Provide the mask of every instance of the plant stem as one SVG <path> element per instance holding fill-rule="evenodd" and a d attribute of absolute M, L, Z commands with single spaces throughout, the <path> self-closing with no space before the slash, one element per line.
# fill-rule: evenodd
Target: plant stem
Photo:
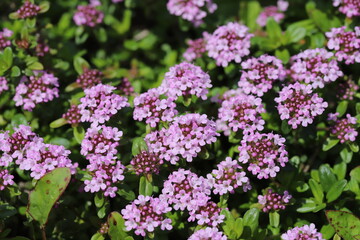
<path fill-rule="evenodd" d="M 42 240 L 47 240 L 46 234 L 45 225 L 40 227 L 41 228 L 42 236 Z"/>

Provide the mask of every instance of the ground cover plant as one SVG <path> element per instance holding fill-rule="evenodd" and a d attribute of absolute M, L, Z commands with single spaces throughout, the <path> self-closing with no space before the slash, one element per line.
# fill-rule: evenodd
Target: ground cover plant
<path fill-rule="evenodd" d="M 97 0 L 83 1 L 1 0 L 0 8 L 0 239 L 16 240 L 33 239 L 138 239 L 175 240 L 300 239 L 360 239 L 360 166 L 359 162 L 360 86 L 360 2 L 356 0 L 277 0 Z"/>

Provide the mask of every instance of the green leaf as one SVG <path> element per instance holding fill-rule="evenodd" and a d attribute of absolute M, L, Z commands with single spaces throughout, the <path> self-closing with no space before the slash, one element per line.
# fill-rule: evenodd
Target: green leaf
<path fill-rule="evenodd" d="M 261 6 L 259 2 L 257 1 L 242 1 L 241 0 L 240 5 L 239 17 L 244 21 L 245 25 L 249 27 L 251 33 L 252 32 L 258 27 L 256 20 L 258 16 L 261 11 Z"/>
<path fill-rule="evenodd" d="M 283 60 L 281 61 L 285 64 L 288 63 L 288 62 L 290 58 L 290 54 L 288 50 L 286 49 L 282 49 L 284 50 L 277 49 L 275 52 L 275 56 L 281 60 Z"/>
<path fill-rule="evenodd" d="M 147 151 L 148 149 L 147 145 L 145 141 L 142 137 L 138 137 L 133 139 L 132 148 L 132 155 L 135 156 L 142 152 L 143 151 Z"/>
<path fill-rule="evenodd" d="M 21 71 L 19 67 L 18 66 L 14 66 L 11 68 L 11 72 L 10 76 L 13 77 L 17 77 L 21 75 Z"/>
<path fill-rule="evenodd" d="M 56 137 L 52 138 L 49 142 L 49 143 L 57 145 L 61 145 L 65 147 L 66 148 L 70 148 L 70 141 L 66 138 L 59 137 Z"/>
<path fill-rule="evenodd" d="M 352 159 L 353 155 L 353 152 L 348 150 L 347 146 L 346 148 L 345 146 L 342 151 L 341 150 L 340 155 L 342 159 L 345 163 L 350 163 Z"/>
<path fill-rule="evenodd" d="M 345 178 L 347 168 L 347 164 L 345 162 L 341 162 L 336 164 L 335 164 L 333 168 L 333 170 L 336 175 L 338 180 L 341 180 Z"/>
<path fill-rule="evenodd" d="M 16 214 L 17 214 L 17 212 L 16 208 L 12 206 L 7 203 L 1 203 L 0 206 L 0 219 L 2 219 L 2 220 L 12 216 Z"/>
<path fill-rule="evenodd" d="M 312 34 L 310 37 L 311 39 L 311 45 L 309 45 L 313 48 L 317 48 L 324 47 L 324 46 L 326 39 L 324 35 L 324 34 L 319 32 L 319 33 Z"/>
<path fill-rule="evenodd" d="M 314 196 L 317 203 L 322 203 L 324 196 L 323 190 L 320 184 L 318 184 L 315 180 L 311 179 L 309 181 L 309 185 L 312 192 Z"/>
<path fill-rule="evenodd" d="M 9 69 L 11 66 L 13 62 L 13 53 L 11 48 L 10 47 L 6 47 L 3 52 L 3 59 L 7 65 L 7 69 Z"/>
<path fill-rule="evenodd" d="M 244 225 L 243 223 L 243 219 L 241 218 L 237 218 L 234 224 L 234 226 L 232 230 L 236 233 L 236 237 L 237 239 L 240 238 L 240 237 L 242 234 L 244 228 L 243 225 Z"/>
<path fill-rule="evenodd" d="M 39 6 L 40 7 L 40 11 L 38 12 L 43 13 L 44 13 L 48 11 L 50 7 L 50 3 L 46 1 L 42 2 L 41 2 Z"/>
<path fill-rule="evenodd" d="M 86 60 L 79 56 L 76 56 L 74 59 L 73 64 L 76 71 L 80 76 L 83 72 L 83 69 L 86 68 L 90 68 L 90 66 L 88 62 Z"/>
<path fill-rule="evenodd" d="M 348 101 L 344 100 L 345 101 L 341 101 L 338 105 L 336 109 L 336 112 L 340 113 L 339 114 L 338 118 L 339 117 L 340 117 L 344 115 L 347 109 L 348 105 Z"/>
<path fill-rule="evenodd" d="M 296 189 L 298 192 L 304 192 L 308 190 L 309 189 L 309 185 L 306 183 L 302 181 L 298 181 L 295 183 Z"/>
<path fill-rule="evenodd" d="M 31 63 L 31 64 L 27 66 L 30 70 L 42 70 L 44 69 L 43 65 L 39 62 L 35 62 Z"/>
<path fill-rule="evenodd" d="M 268 19 L 266 25 L 266 31 L 269 37 L 272 41 L 281 41 L 282 37 L 282 31 L 280 25 L 271 17 L 269 18 Z"/>
<path fill-rule="evenodd" d="M 91 238 L 91 240 L 104 240 L 105 238 L 103 235 L 98 232 L 94 234 Z"/>
<path fill-rule="evenodd" d="M 327 151 L 329 150 L 335 146 L 339 143 L 339 139 L 335 139 L 327 138 L 323 145 L 322 149 L 323 151 Z"/>
<path fill-rule="evenodd" d="M 335 174 L 332 171 L 328 165 L 321 165 L 319 169 L 319 173 L 320 181 L 322 188 L 325 192 L 328 192 L 331 187 L 337 182 Z"/>
<path fill-rule="evenodd" d="M 344 179 L 337 182 L 331 187 L 326 196 L 327 202 L 329 203 L 336 200 L 341 194 L 343 191 L 347 183 L 347 180 Z"/>
<path fill-rule="evenodd" d="M 290 133 L 291 129 L 288 123 L 286 122 L 288 121 L 283 120 L 281 124 L 281 131 L 285 134 L 286 134 Z"/>
<path fill-rule="evenodd" d="M 269 219 L 270 225 L 276 228 L 279 226 L 280 220 L 280 216 L 278 212 L 270 212 L 269 215 Z"/>
<path fill-rule="evenodd" d="M 254 208 L 250 209 L 244 214 L 243 219 L 243 225 L 246 226 L 250 227 L 252 233 L 257 229 L 259 222 L 259 209 L 257 208 Z"/>
<path fill-rule="evenodd" d="M 356 181 L 360 183 L 360 166 L 357 167 L 352 170 L 351 170 L 350 174 L 351 178 L 356 180 Z"/>
<path fill-rule="evenodd" d="M 128 190 L 125 189 L 121 189 L 117 191 L 117 195 L 118 194 L 124 198 L 129 201 L 131 201 L 135 199 L 135 194 L 132 190 L 128 189 Z"/>
<path fill-rule="evenodd" d="M 85 131 L 83 127 L 81 126 L 76 126 L 78 127 L 74 127 L 73 130 L 74 137 L 79 144 L 81 144 L 85 136 Z"/>
<path fill-rule="evenodd" d="M 295 26 L 290 25 L 287 29 L 284 35 L 288 37 L 290 42 L 293 43 L 295 43 L 299 41 L 305 37 L 306 35 L 306 29 L 302 27 Z"/>
<path fill-rule="evenodd" d="M 42 227 L 46 224 L 50 212 L 52 208 L 62 194 L 64 192 L 70 181 L 71 177 L 70 168 L 58 168 L 44 175 L 37 183 L 34 189 L 29 196 L 29 201 L 27 211 L 31 217 L 35 220 L 39 222 Z"/>
<path fill-rule="evenodd" d="M 98 208 L 102 208 L 100 207 L 104 206 L 105 202 L 105 198 L 103 194 L 98 192 L 98 193 L 95 194 L 94 199 L 95 206 Z"/>
<path fill-rule="evenodd" d="M 326 210 L 326 216 L 329 222 L 339 236 L 340 236 L 345 240 L 349 240 L 360 239 L 360 219 L 351 213 L 343 211 L 332 210 L 328 210 L 327 212 Z"/>
<path fill-rule="evenodd" d="M 62 126 L 66 124 L 67 124 L 67 120 L 63 118 L 58 118 L 60 119 L 54 120 L 54 121 L 50 123 L 50 127 L 53 128 L 57 128 Z"/>
<path fill-rule="evenodd" d="M 144 176 L 143 175 L 140 179 L 139 188 L 139 194 L 142 195 L 147 196 L 151 196 L 153 191 L 153 187 L 151 182 L 147 180 L 148 179 Z"/>
<path fill-rule="evenodd" d="M 20 125 L 27 125 L 28 123 L 28 121 L 27 121 L 25 116 L 22 114 L 19 113 L 17 114 L 16 115 L 12 117 L 11 122 L 12 127 L 15 128 L 13 127 L 18 127 Z"/>
<path fill-rule="evenodd" d="M 107 220 L 109 227 L 108 234 L 110 238 L 110 239 L 115 240 L 133 239 L 133 238 L 129 236 L 126 232 L 125 222 L 121 215 L 117 212 L 111 212 L 108 217 L 108 220 Z"/>
<path fill-rule="evenodd" d="M 355 142 L 351 142 L 349 143 L 348 144 L 349 148 L 350 146 L 351 151 L 357 153 L 359 151 L 359 147 Z"/>

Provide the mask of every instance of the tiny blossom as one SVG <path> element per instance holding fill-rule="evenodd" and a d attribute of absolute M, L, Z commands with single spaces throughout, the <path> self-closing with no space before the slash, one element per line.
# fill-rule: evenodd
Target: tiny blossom
<path fill-rule="evenodd" d="M 85 26 L 94 27 L 98 24 L 102 23 L 104 16 L 103 12 L 99 11 L 101 10 L 96 9 L 96 6 L 90 5 L 84 5 L 82 6 L 77 6 L 77 10 L 74 15 L 73 18 L 75 24 L 79 26 L 83 25 Z"/>
<path fill-rule="evenodd" d="M 285 148 L 284 143 L 286 139 L 277 134 L 269 133 L 263 133 L 263 134 L 256 132 L 251 135 L 247 136 L 241 141 L 241 144 L 238 148 L 239 152 L 239 162 L 248 165 L 247 171 L 248 170 L 259 179 L 267 179 L 270 177 L 275 177 L 280 170 L 280 167 L 284 167 L 288 160 L 288 154 Z"/>
<path fill-rule="evenodd" d="M 62 117 L 63 118 L 67 121 L 67 123 L 72 125 L 73 126 L 77 126 L 80 122 L 81 114 L 80 116 L 80 111 L 77 105 L 71 105 L 71 106 L 66 113 L 63 114 Z"/>
<path fill-rule="evenodd" d="M 8 90 L 9 88 L 7 83 L 7 79 L 4 77 L 0 77 L 0 94 L 3 92 Z"/>
<path fill-rule="evenodd" d="M 208 89 L 212 87 L 211 82 L 210 76 L 206 73 L 198 66 L 185 62 L 183 62 L 170 68 L 169 71 L 165 75 L 164 79 L 160 88 L 162 88 L 167 96 L 177 99 L 180 95 L 186 98 L 194 95 L 205 100 L 207 97 Z"/>
<path fill-rule="evenodd" d="M 242 186 L 244 191 L 252 188 L 249 182 L 249 178 L 246 177 L 246 174 L 236 160 L 232 160 L 231 157 L 228 157 L 217 165 L 217 169 L 214 169 L 211 173 L 206 176 L 212 184 L 214 189 L 213 191 L 215 195 L 216 194 L 223 195 L 229 193 L 234 193 L 235 189 Z"/>
<path fill-rule="evenodd" d="M 134 94 L 134 89 L 129 80 L 127 79 L 129 78 L 123 78 L 121 82 L 117 87 L 117 91 L 118 90 L 120 91 L 119 95 L 121 95 L 130 96 Z"/>
<path fill-rule="evenodd" d="M 258 25 L 262 26 L 262 27 L 266 26 L 267 20 L 271 17 L 277 22 L 279 23 L 285 16 L 285 15 L 283 12 L 287 10 L 289 3 L 286 1 L 279 0 L 277 3 L 277 6 L 269 6 L 264 8 L 264 9 L 259 15 L 256 21 Z"/>
<path fill-rule="evenodd" d="M 166 201 L 162 201 L 158 198 L 155 198 L 147 196 L 139 195 L 138 198 L 121 210 L 121 213 L 125 221 L 126 231 L 135 230 L 135 235 L 140 235 L 144 237 L 149 233 L 155 232 L 155 229 L 159 227 L 162 230 L 172 230 L 172 221 L 170 218 L 166 218 L 165 214 L 171 210 Z"/>
<path fill-rule="evenodd" d="M 216 60 L 216 65 L 225 67 L 228 66 L 229 62 L 234 61 L 239 64 L 242 60 L 242 57 L 246 56 L 250 54 L 250 39 L 252 38 L 253 34 L 248 33 L 248 28 L 245 26 L 235 22 L 229 22 L 228 24 L 221 26 L 215 30 L 215 32 L 209 36 L 206 46 L 206 50 L 208 51 L 208 55 Z"/>
<path fill-rule="evenodd" d="M 109 226 L 108 222 L 104 222 L 101 226 L 99 230 L 99 233 L 102 234 L 107 234 L 109 230 Z"/>
<path fill-rule="evenodd" d="M 165 97 L 164 99 L 161 95 L 162 94 L 159 88 L 149 89 L 147 92 L 141 94 L 134 99 L 134 109 L 133 116 L 134 120 L 138 120 L 141 121 L 145 119 L 145 122 L 152 127 L 156 127 L 158 123 L 162 121 L 165 122 L 171 121 L 178 112 L 175 108 L 176 106 L 174 99 L 170 97 L 169 98 Z"/>
<path fill-rule="evenodd" d="M 20 82 L 16 88 L 16 93 L 14 97 L 15 105 L 18 106 L 23 106 L 24 110 L 32 111 L 35 107 L 37 103 L 47 102 L 53 100 L 54 98 L 59 96 L 59 92 L 58 87 L 59 87 L 58 78 L 53 75 L 54 74 L 47 73 L 43 71 L 37 71 L 34 76 L 27 77 L 23 76 Z"/>
<path fill-rule="evenodd" d="M 6 169 L 0 169 L 0 191 L 4 190 L 6 186 L 14 185 L 16 183 L 13 180 L 14 176 L 10 174 L 8 170 Z"/>
<path fill-rule="evenodd" d="M 346 115 L 346 118 L 338 119 L 339 112 L 334 114 L 329 114 L 329 116 L 328 120 L 333 121 L 333 122 L 330 128 L 330 133 L 340 140 L 341 143 L 348 142 L 353 142 L 355 141 L 358 134 L 356 130 L 357 119 L 349 114 Z"/>
<path fill-rule="evenodd" d="M 161 158 L 175 165 L 180 156 L 190 162 L 198 155 L 206 144 L 210 144 L 216 141 L 216 137 L 219 135 L 216 131 L 216 125 L 214 121 L 208 119 L 205 114 L 202 115 L 195 113 L 193 114 L 187 114 L 174 118 L 168 129 L 163 128 L 159 131 L 153 132 L 149 134 L 145 137 L 145 141 L 147 141 L 149 148 L 152 152 L 159 153 Z"/>
<path fill-rule="evenodd" d="M 158 153 L 153 153 L 146 151 L 142 151 L 142 152 L 133 157 L 133 158 L 130 163 L 134 169 L 136 174 L 138 175 L 155 174 L 159 174 L 159 170 L 161 165 L 163 164 L 163 160 L 161 159 L 160 158 Z"/>
<path fill-rule="evenodd" d="M 90 165 L 88 167 L 91 171 L 97 169 L 99 164 L 105 163 L 106 165 L 114 163 L 114 159 L 116 159 L 117 149 L 115 148 L 119 145 L 119 141 L 123 134 L 123 132 L 119 130 L 115 127 L 110 127 L 102 125 L 103 126 L 98 126 L 87 129 L 85 136 L 81 144 L 81 151 L 80 153 L 84 156 L 90 161 Z"/>
<path fill-rule="evenodd" d="M 10 30 L 6 28 L 5 28 L 1 31 L 0 32 L 0 50 L 2 50 L 9 46 L 11 46 L 11 41 L 7 38 L 10 38 L 13 34 L 14 33 Z"/>
<path fill-rule="evenodd" d="M 168 11 L 173 15 L 180 16 L 184 19 L 191 22 L 196 26 L 198 26 L 203 23 L 202 19 L 206 17 L 207 14 L 206 9 L 209 13 L 213 13 L 217 8 L 217 5 L 211 0 L 185 0 L 187 1 L 181 0 L 168 0 L 167 7 Z"/>
<path fill-rule="evenodd" d="M 281 61 L 275 57 L 264 54 L 257 58 L 251 58 L 245 61 L 241 64 L 243 70 L 238 86 L 247 94 L 251 93 L 256 95 L 260 97 L 265 93 L 272 88 L 273 82 L 277 80 L 283 80 L 286 76 L 286 72 Z"/>
<path fill-rule="evenodd" d="M 349 18 L 360 16 L 360 1 L 356 0 L 333 0 L 333 6 L 335 7 L 339 7 L 339 11 L 344 14 Z"/>
<path fill-rule="evenodd" d="M 264 127 L 265 121 L 261 118 L 260 114 L 265 112 L 261 99 L 251 95 L 247 95 L 240 92 L 237 94 L 230 96 L 222 102 L 221 107 L 219 108 L 217 124 L 217 129 L 224 132 L 226 136 L 230 135 L 231 131 L 237 132 L 239 129 L 244 130 L 244 134 L 247 134 L 257 130 L 261 131 Z"/>
<path fill-rule="evenodd" d="M 186 60 L 190 62 L 193 61 L 198 58 L 202 57 L 203 55 L 206 51 L 206 46 L 207 40 L 210 35 L 209 33 L 205 32 L 203 32 L 203 36 L 204 37 L 193 40 L 188 40 L 187 43 L 188 47 L 184 53 L 183 56 Z"/>
<path fill-rule="evenodd" d="M 206 178 L 200 177 L 188 170 L 180 168 L 180 169 L 171 173 L 168 178 L 164 183 L 162 193 L 159 198 L 173 206 L 174 209 L 183 211 L 186 209 L 189 211 L 197 210 L 201 206 L 205 206 L 210 198 L 209 196 L 211 193 L 211 184 Z"/>
<path fill-rule="evenodd" d="M 338 87 L 337 90 L 337 97 L 341 100 L 353 100 L 354 96 L 359 89 L 359 87 L 352 79 L 348 79 L 348 80 L 340 82 Z"/>
<path fill-rule="evenodd" d="M 212 228 L 208 227 L 207 228 L 198 230 L 191 235 L 188 239 L 189 240 L 227 240 L 227 239 L 226 235 L 225 235 L 216 228 Z"/>
<path fill-rule="evenodd" d="M 280 91 L 279 96 L 275 100 L 278 104 L 277 108 L 280 115 L 281 120 L 288 120 L 288 124 L 292 126 L 293 129 L 295 129 L 301 124 L 304 128 L 309 124 L 313 123 L 313 119 L 317 116 L 322 114 L 328 105 L 324 100 L 315 93 L 313 93 L 311 85 L 304 85 L 299 83 L 295 83 L 285 87 Z"/>
<path fill-rule="evenodd" d="M 100 71 L 96 69 L 91 69 L 85 68 L 84 67 L 83 72 L 76 80 L 76 81 L 80 86 L 80 87 L 84 89 L 92 87 L 101 83 L 103 75 L 104 74 Z"/>
<path fill-rule="evenodd" d="M 267 189 L 266 193 L 263 197 L 263 195 L 259 195 L 258 198 L 258 203 L 262 205 L 262 211 L 265 212 L 273 211 L 284 210 L 286 206 L 289 202 L 292 197 L 288 192 L 289 191 L 284 191 L 283 195 L 276 193 L 271 189 Z"/>
<path fill-rule="evenodd" d="M 126 98 L 113 93 L 115 87 L 108 85 L 99 84 L 92 87 L 84 90 L 86 96 L 80 99 L 81 104 L 79 106 L 81 117 L 81 122 L 90 122 L 94 125 L 102 124 L 109 120 L 111 116 L 115 115 L 119 110 L 125 107 L 130 106 Z"/>
<path fill-rule="evenodd" d="M 314 88 L 323 88 L 326 83 L 333 82 L 344 75 L 340 69 L 336 60 L 333 58 L 334 54 L 324 49 L 318 48 L 316 49 L 308 49 L 303 52 L 296 55 L 291 58 L 291 62 L 290 75 L 292 79 L 301 83 L 305 83 L 310 85 Z"/>
<path fill-rule="evenodd" d="M 327 46 L 330 50 L 335 50 L 335 56 L 338 61 L 343 61 L 347 64 L 360 63 L 360 27 L 355 27 L 355 32 L 351 31 L 345 31 L 346 26 L 338 28 L 332 28 L 330 32 L 325 33 L 328 39 Z"/>
<path fill-rule="evenodd" d="M 281 235 L 282 240 L 301 240 L 305 239 L 310 240 L 324 240 L 321 233 L 317 232 L 317 230 L 314 224 L 312 223 L 309 225 L 305 225 L 301 227 L 296 227 L 287 231 L 287 232 Z"/>
<path fill-rule="evenodd" d="M 220 213 L 222 209 L 218 207 L 216 203 L 211 201 L 208 201 L 205 205 L 201 206 L 200 207 L 199 205 L 197 209 L 193 209 L 190 213 L 189 212 L 190 216 L 187 220 L 191 222 L 196 220 L 198 225 L 206 225 L 215 227 L 224 221 L 225 215 L 220 214 Z"/>
<path fill-rule="evenodd" d="M 42 9 L 38 6 L 34 4 L 27 0 L 24 3 L 16 12 L 19 18 L 21 18 L 21 19 L 33 17 L 38 15 L 38 14 L 41 10 Z"/>

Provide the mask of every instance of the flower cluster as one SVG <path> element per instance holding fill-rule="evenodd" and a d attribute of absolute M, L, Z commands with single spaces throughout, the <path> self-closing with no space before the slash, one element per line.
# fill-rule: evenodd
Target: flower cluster
<path fill-rule="evenodd" d="M 301 227 L 296 227 L 287 231 L 287 232 L 281 235 L 282 240 L 295 240 L 299 239 L 318 240 L 324 240 L 321 233 L 317 232 L 317 230 L 314 224 L 312 223 L 309 225 L 305 225 Z"/>
<path fill-rule="evenodd" d="M 14 33 L 10 30 L 6 28 L 5 28 L 1 31 L 0 32 L 0 50 L 2 50 L 9 46 L 11 46 L 11 41 L 7 38 L 10 38 L 13 34 Z"/>
<path fill-rule="evenodd" d="M 202 56 L 206 51 L 206 45 L 208 37 L 210 36 L 209 33 L 205 32 L 203 32 L 202 36 L 204 37 L 193 40 L 189 40 L 187 41 L 187 45 L 189 46 L 184 53 L 183 56 L 186 60 L 190 62 L 193 61 L 198 58 L 202 57 Z"/>
<path fill-rule="evenodd" d="M 360 16 L 360 2 L 357 0 L 333 0 L 333 6 L 335 7 L 339 7 L 339 11 L 346 15 L 349 18 Z"/>
<path fill-rule="evenodd" d="M 231 131 L 237 132 L 239 129 L 244 130 L 244 134 L 248 134 L 254 131 L 259 130 L 259 131 L 263 130 L 265 122 L 261 117 L 260 114 L 265 112 L 261 99 L 254 96 L 238 93 L 228 98 L 223 101 L 218 113 L 217 129 L 223 131 L 226 136 L 230 135 Z"/>
<path fill-rule="evenodd" d="M 241 64 L 243 71 L 239 82 L 238 83 L 239 88 L 241 88 L 244 93 L 248 94 L 252 93 L 260 97 L 272 88 L 272 85 L 275 80 L 283 80 L 286 76 L 286 72 L 281 61 L 275 57 L 264 54 L 257 58 L 251 58 L 245 61 Z"/>
<path fill-rule="evenodd" d="M 167 8 L 171 15 L 181 16 L 184 19 L 191 22 L 196 26 L 199 26 L 203 21 L 202 19 L 206 17 L 207 14 L 206 9 L 209 13 L 213 13 L 217 8 L 217 5 L 211 0 L 185 0 L 187 1 L 181 0 L 169 0 L 167 4 Z"/>
<path fill-rule="evenodd" d="M 295 83 L 285 87 L 280 91 L 279 96 L 275 100 L 278 104 L 277 108 L 280 115 L 281 120 L 288 119 L 288 124 L 292 126 L 293 129 L 296 129 L 300 124 L 305 127 L 313 122 L 313 119 L 317 116 L 322 114 L 328 105 L 326 101 L 325 103 L 322 98 L 312 91 L 312 87 L 309 85 L 304 85 L 299 83 Z"/>
<path fill-rule="evenodd" d="M 125 220 L 126 231 L 135 230 L 135 235 L 140 235 L 144 237 L 149 233 L 155 232 L 155 228 L 160 227 L 161 230 L 172 230 L 172 221 L 170 218 L 166 218 L 165 214 L 171 210 L 166 201 L 162 201 L 158 198 L 155 198 L 147 196 L 139 195 L 138 198 L 124 208 L 121 212 L 122 215 Z"/>
<path fill-rule="evenodd" d="M 96 69 L 91 69 L 85 68 L 84 67 L 83 72 L 76 80 L 77 84 L 79 84 L 81 88 L 86 89 L 92 87 L 101 83 L 103 74 L 102 73 L 102 72 Z"/>
<path fill-rule="evenodd" d="M 4 190 L 6 186 L 14 185 L 16 183 L 13 180 L 14 176 L 10 174 L 8 170 L 6 169 L 1 169 L 0 167 L 0 191 Z"/>
<path fill-rule="evenodd" d="M 351 31 L 346 31 L 346 26 L 338 28 L 332 28 L 330 32 L 325 33 L 328 39 L 327 46 L 330 50 L 335 50 L 335 56 L 338 61 L 343 61 L 347 64 L 352 64 L 355 62 L 360 63 L 360 27 L 355 27 L 355 32 Z"/>
<path fill-rule="evenodd" d="M 280 167 L 284 167 L 288 160 L 288 154 L 285 148 L 284 143 L 286 139 L 277 134 L 269 133 L 257 133 L 247 136 L 241 141 L 241 145 L 238 147 L 239 152 L 239 162 L 249 165 L 248 166 L 247 170 L 251 171 L 253 175 L 256 175 L 258 179 L 267 179 L 270 177 L 275 177 L 280 170 Z"/>
<path fill-rule="evenodd" d="M 109 120 L 111 116 L 115 115 L 120 109 L 129 106 L 126 98 L 113 93 L 115 87 L 108 85 L 99 84 L 92 87 L 84 90 L 86 96 L 80 99 L 81 104 L 79 106 L 81 117 L 81 122 L 90 122 L 94 125 L 102 124 Z"/>
<path fill-rule="evenodd" d="M 292 197 L 288 192 L 289 191 L 284 191 L 283 195 L 276 193 L 271 189 L 267 189 L 266 193 L 263 197 L 263 195 L 259 195 L 258 198 L 258 203 L 262 205 L 262 211 L 265 212 L 273 211 L 284 210 L 286 206 L 289 202 Z"/>
<path fill-rule="evenodd" d="M 191 235 L 188 239 L 189 240 L 227 240 L 227 237 L 221 232 L 216 228 L 206 227 L 208 228 L 198 230 Z"/>
<path fill-rule="evenodd" d="M 278 0 L 277 5 L 278 6 L 269 6 L 264 8 L 264 9 L 259 15 L 256 21 L 257 24 L 263 27 L 266 26 L 267 20 L 271 17 L 277 22 L 279 23 L 285 16 L 285 15 L 283 12 L 287 10 L 289 3 L 286 1 L 282 0 Z"/>
<path fill-rule="evenodd" d="M 76 25 L 80 26 L 82 25 L 90 27 L 94 27 L 98 24 L 99 24 L 103 21 L 104 15 L 100 10 L 96 9 L 96 6 L 92 5 L 84 5 L 82 6 L 78 6 L 76 11 L 73 17 L 73 19 Z"/>
<path fill-rule="evenodd" d="M 235 22 L 229 22 L 228 24 L 221 26 L 215 30 L 215 32 L 209 36 L 206 46 L 206 50 L 208 51 L 208 55 L 216 60 L 216 64 L 224 67 L 228 66 L 229 62 L 234 61 L 239 64 L 242 60 L 242 57 L 246 56 L 250 54 L 250 39 L 252 38 L 253 34 L 248 33 L 248 28 L 245 26 Z"/>
<path fill-rule="evenodd" d="M 71 105 L 67 112 L 62 115 L 62 119 L 63 117 L 69 125 L 70 123 L 72 126 L 76 126 L 80 123 L 80 119 L 81 117 L 79 107 L 76 105 Z"/>
<path fill-rule="evenodd" d="M 219 207 L 218 207 L 216 203 L 211 201 L 208 201 L 205 205 L 199 206 L 196 210 L 194 209 L 189 213 L 190 215 L 188 219 L 189 222 L 196 221 L 198 225 L 207 225 L 215 227 L 221 223 L 222 223 L 225 217 L 225 215 L 220 214 L 221 210 L 223 210 Z"/>
<path fill-rule="evenodd" d="M 186 209 L 191 212 L 191 211 L 195 211 L 200 207 L 206 205 L 210 197 L 209 196 L 211 193 L 211 184 L 206 178 L 200 177 L 188 170 L 180 168 L 180 169 L 171 173 L 168 178 L 164 183 L 162 193 L 159 198 L 169 203 L 169 205 L 173 205 L 173 209 L 183 211 Z"/>
<path fill-rule="evenodd" d="M 18 106 L 23 106 L 24 110 L 32 111 L 35 107 L 37 103 L 47 102 L 53 100 L 54 98 L 59 96 L 59 92 L 58 87 L 59 87 L 58 78 L 53 75 L 54 74 L 47 73 L 43 71 L 37 71 L 34 76 L 27 77 L 23 76 L 20 82 L 16 88 L 16 93 L 14 97 L 15 105 Z"/>
<path fill-rule="evenodd" d="M 333 121 L 333 123 L 331 127 L 330 128 L 330 133 L 340 140 L 341 143 L 348 142 L 354 142 L 358 134 L 356 130 L 357 119 L 349 114 L 346 115 L 346 118 L 338 119 L 339 112 L 334 114 L 329 114 L 328 120 Z"/>
<path fill-rule="evenodd" d="M 213 189 L 214 194 L 223 195 L 229 193 L 234 193 L 235 189 L 242 186 L 244 191 L 251 189 L 251 184 L 250 186 L 249 180 L 246 176 L 246 174 L 236 160 L 232 160 L 230 157 L 228 157 L 217 165 L 217 169 L 215 169 L 209 174 L 207 176 L 212 185 L 214 190 Z"/>
<path fill-rule="evenodd" d="M 170 68 L 168 73 L 166 73 L 163 81 L 161 87 L 165 92 L 166 95 L 172 98 L 176 99 L 181 96 L 186 98 L 194 95 L 204 100 L 207 98 L 208 88 L 212 88 L 210 76 L 206 73 L 199 67 L 187 62 L 183 62 Z"/>
<path fill-rule="evenodd" d="M 35 49 L 36 55 L 40 57 L 44 57 L 46 53 L 49 53 L 50 52 L 50 48 L 46 43 L 42 42 L 38 42 Z"/>
<path fill-rule="evenodd" d="M 38 14 L 41 10 L 42 9 L 38 6 L 32 3 L 28 0 L 26 0 L 24 3 L 16 12 L 19 18 L 23 19 L 28 18 L 30 18 L 38 15 Z"/>
<path fill-rule="evenodd" d="M 164 122 L 171 121 L 177 113 L 179 112 L 175 109 L 176 105 L 172 97 L 166 98 L 168 97 L 162 98 L 161 95 L 161 90 L 158 88 L 148 90 L 147 92 L 141 94 L 134 99 L 134 109 L 133 116 L 134 120 L 140 120 L 146 119 L 146 123 L 152 127 L 156 127 L 159 122 L 162 121 Z"/>
<path fill-rule="evenodd" d="M 359 87 L 352 79 L 348 79 L 348 80 L 340 82 L 337 90 L 337 97 L 342 100 L 353 100 L 354 96 L 359 89 Z"/>
<path fill-rule="evenodd" d="M 119 94 L 121 95 L 130 96 L 134 94 L 134 89 L 129 80 L 127 79 L 129 78 L 123 78 L 121 82 L 117 87 L 117 90 L 121 91 L 120 92 Z"/>
<path fill-rule="evenodd" d="M 159 158 L 159 154 L 146 151 L 141 152 L 135 156 L 133 158 L 130 163 L 134 169 L 136 174 L 138 175 L 155 174 L 159 174 L 159 170 L 161 165 L 163 164 L 163 160 Z"/>
<path fill-rule="evenodd" d="M 174 164 L 178 161 L 180 156 L 190 162 L 197 156 L 206 144 L 210 144 L 216 141 L 216 137 L 219 135 L 216 131 L 216 125 L 214 121 L 208 119 L 205 114 L 201 115 L 196 113 L 188 114 L 176 117 L 168 128 L 164 128 L 159 131 L 149 133 L 145 138 L 150 150 L 155 153 L 159 153 L 160 158 L 170 162 L 170 163 Z"/>
<path fill-rule="evenodd" d="M 9 88 L 7 83 L 7 79 L 4 77 L 0 77 L 0 95 L 3 91 L 7 91 Z"/>
<path fill-rule="evenodd" d="M 333 82 L 344 75 L 340 69 L 336 60 L 333 58 L 334 54 L 324 49 L 318 48 L 316 49 L 309 49 L 292 57 L 291 62 L 290 75 L 293 80 L 311 85 L 314 88 L 323 88 L 326 83 Z"/>

